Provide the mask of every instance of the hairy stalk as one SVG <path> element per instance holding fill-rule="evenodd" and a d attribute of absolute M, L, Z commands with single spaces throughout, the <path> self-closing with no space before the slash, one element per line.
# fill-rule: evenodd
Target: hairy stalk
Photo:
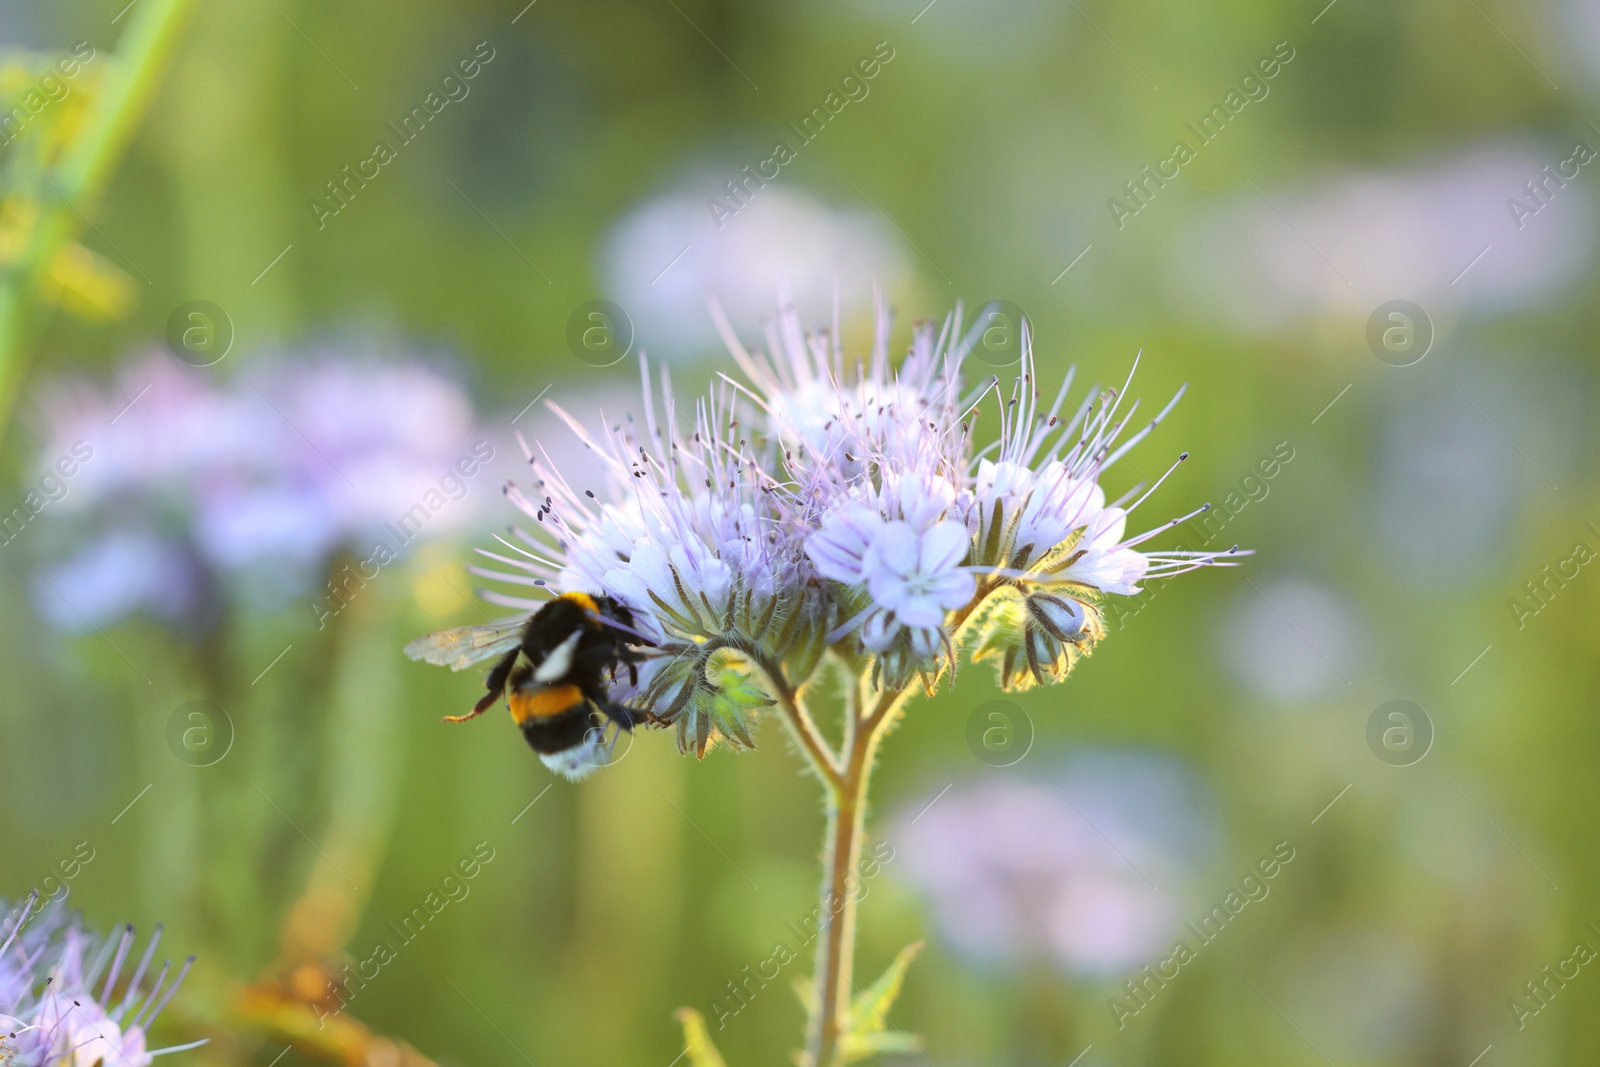
<path fill-rule="evenodd" d="M 801 700 L 795 687 L 790 684 L 781 664 L 773 662 L 761 656 L 755 649 L 731 644 L 751 658 L 766 677 L 769 691 L 776 695 L 786 722 L 795 736 L 813 769 L 828 790 L 835 790 L 840 786 L 842 770 L 840 759 L 832 750 Z"/>
<path fill-rule="evenodd" d="M 826 745 L 796 693 L 781 686 L 775 687 L 790 723 L 816 766 L 821 761 L 827 769 L 817 772 L 824 782 L 826 819 L 821 890 L 821 912 L 824 924 L 815 962 L 812 1007 L 808 1022 L 805 1067 L 835 1067 L 853 993 L 853 968 L 858 904 L 848 882 L 859 864 L 863 846 L 871 775 L 879 745 L 911 689 L 878 693 L 874 701 L 867 674 L 860 675 L 852 692 L 847 685 L 842 746 L 837 757 Z M 950 630 L 958 637 L 983 602 L 999 583 L 983 583 L 968 604 L 954 614 Z M 763 665 L 769 676 L 780 682 L 782 677 Z M 843 655 L 840 663 L 860 669 Z"/>
<path fill-rule="evenodd" d="M 842 778 L 828 793 L 821 904 L 825 925 L 815 964 L 813 1011 L 809 1020 L 805 1064 L 809 1067 L 835 1067 L 839 1052 L 839 1041 L 846 1023 L 854 987 L 853 974 L 857 904 L 856 895 L 850 891 L 849 880 L 859 865 L 863 844 L 871 774 L 880 742 L 910 689 L 880 694 L 870 714 L 857 710 L 866 708 L 867 682 L 860 680 L 858 698 L 846 707 Z"/>

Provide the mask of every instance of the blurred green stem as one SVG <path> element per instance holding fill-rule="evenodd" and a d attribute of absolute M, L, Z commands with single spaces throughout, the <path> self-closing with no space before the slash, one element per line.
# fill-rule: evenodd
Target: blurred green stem
<path fill-rule="evenodd" d="M 58 164 L 43 173 L 45 185 L 30 192 L 46 204 L 18 260 L 0 273 L 0 435 L 5 429 L 24 376 L 30 301 L 61 250 L 86 226 L 114 167 L 119 160 L 152 99 L 194 0 L 138 0 L 131 11 L 129 25 L 96 90 L 80 131 Z"/>

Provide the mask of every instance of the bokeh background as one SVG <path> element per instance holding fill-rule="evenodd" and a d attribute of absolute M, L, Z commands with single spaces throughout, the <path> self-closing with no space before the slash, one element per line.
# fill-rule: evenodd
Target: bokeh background
<path fill-rule="evenodd" d="M 1594 447 L 1600 6 L 1590 0 L 925 2 L 361 3 L 3 2 L 0 96 L 27 113 L 0 150 L 5 542 L 0 548 L 0 895 L 63 895 L 95 925 L 167 923 L 167 944 L 201 961 L 161 1026 L 172 1041 L 212 1035 L 199 1063 L 671 1064 L 684 1046 L 673 1009 L 705 1011 L 730 1065 L 787 1062 L 803 1015 L 787 984 L 809 970 L 809 949 L 763 988 L 746 977 L 813 907 L 820 810 L 779 726 L 767 723 L 756 752 L 680 758 L 667 735 L 643 733 L 619 765 L 578 786 L 551 778 L 500 717 L 448 728 L 477 682 L 405 661 L 399 647 L 418 633 L 499 613 L 472 598 L 471 554 L 513 519 L 497 488 L 523 471 L 518 431 L 581 469 L 583 454 L 537 399 L 615 418 L 637 405 L 637 351 L 667 360 L 683 394 L 727 368 L 704 307 L 714 294 L 750 344 L 784 286 L 817 326 L 839 291 L 846 334 L 861 348 L 875 282 L 897 310 L 896 342 L 962 300 L 1033 320 L 1042 379 L 1118 384 L 1142 350 L 1135 391 L 1157 402 L 1190 383 L 1171 420 L 1112 477 L 1113 494 L 1188 449 L 1192 457 L 1146 507 L 1150 523 L 1209 499 L 1216 509 L 1157 545 L 1255 548 L 1246 566 L 1154 587 L 1112 617 L 1114 635 L 1063 687 L 1003 698 L 983 668 L 913 711 L 886 747 L 871 830 L 888 854 L 862 908 L 861 974 L 925 937 L 895 1020 L 927 1041 L 905 1064 L 1571 1064 L 1600 1055 L 1600 840 L 1596 833 L 1600 518 Z M 369 973 L 379 939 L 399 947 L 326 1030 L 305 1023 L 326 974 Z M 1233 892 L 1249 900 L 1209 942 L 1186 931 Z M 1165 984 L 1144 979 L 1183 937 L 1198 949 Z M 1004 374 L 1015 337 L 1001 328 L 984 357 Z"/>

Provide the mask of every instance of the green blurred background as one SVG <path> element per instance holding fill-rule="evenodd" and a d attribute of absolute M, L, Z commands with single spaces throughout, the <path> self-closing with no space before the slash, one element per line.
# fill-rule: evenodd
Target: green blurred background
<path fill-rule="evenodd" d="M 862 907 L 861 973 L 876 973 L 905 942 L 928 938 L 895 1016 L 937 1064 L 1407 1064 L 1588 1063 L 1600 1055 L 1600 976 L 1544 977 L 1600 936 L 1595 709 L 1600 508 L 1594 452 L 1596 180 L 1577 145 L 1600 145 L 1600 6 L 1587 0 L 1157 4 L 840 0 L 804 7 L 742 2 L 321 4 L 244 0 L 193 5 L 143 118 L 78 230 L 127 299 L 87 313 L 30 304 L 18 401 L 4 437 L 7 509 L 55 462 L 63 382 L 90 381 L 116 413 L 154 365 L 197 389 L 250 391 L 251 374 L 304 356 L 425 361 L 462 388 L 499 463 L 442 529 L 385 570 L 325 629 L 313 608 L 326 574 L 277 598 L 249 593 L 249 567 L 229 573 L 188 620 L 112 611 L 88 628 L 43 607 L 37 577 L 68 558 L 85 516 L 53 503 L 0 551 L 6 639 L 0 646 L 0 895 L 24 897 L 87 842 L 94 855 L 65 886 L 93 924 L 167 922 L 170 947 L 202 958 L 163 1026 L 171 1040 L 215 1036 L 192 1060 L 218 1064 L 327 1063 L 279 1012 L 305 959 L 352 964 L 485 841 L 494 858 L 351 1002 L 346 1014 L 440 1064 L 670 1064 L 683 1046 L 673 1009 L 706 1011 L 813 906 L 821 816 L 815 790 L 773 722 L 755 752 L 680 758 L 667 734 L 641 734 L 624 762 L 578 786 L 552 779 L 500 718 L 446 728 L 477 682 L 405 661 L 400 645 L 427 629 L 479 621 L 465 564 L 515 517 L 492 483 L 519 473 L 517 430 L 581 464 L 580 448 L 534 399 L 615 415 L 638 406 L 635 361 L 596 366 L 569 339 L 589 300 L 620 306 L 637 349 L 669 359 L 681 396 L 727 369 L 703 306 L 717 295 L 750 345 L 783 283 L 818 327 L 839 285 L 847 335 L 861 349 L 875 279 L 896 309 L 896 348 L 915 321 L 1000 298 L 1033 320 L 1042 379 L 1118 384 L 1142 350 L 1135 392 L 1156 403 L 1190 383 L 1172 418 L 1109 479 L 1113 496 L 1187 448 L 1193 456 L 1141 513 L 1149 526 L 1209 499 L 1220 510 L 1155 544 L 1256 549 L 1243 569 L 1191 575 L 1113 615 L 1113 638 L 1062 687 L 1007 698 L 1029 743 L 980 740 L 999 691 L 982 667 L 912 713 L 886 746 L 871 832 L 897 848 Z M 1067 798 L 1094 830 L 1057 870 L 1014 859 L 993 899 L 939 904 L 938 814 L 1011 787 Z M 0 44 L 50 59 L 88 40 L 85 93 L 149 4 L 3 2 Z M 1108 1002 L 1281 841 L 1295 860 L 1122 1029 Z M 787 1062 L 803 1016 L 786 983 L 809 970 L 809 950 L 714 1035 L 731 1065 Z M 492 57 L 395 157 L 337 206 L 325 185 L 356 165 L 484 41 Z M 223 309 L 235 341 L 214 367 L 185 367 L 163 347 L 175 309 L 199 299 Z M 194 699 L 222 708 L 234 731 L 225 756 L 197 767 L 168 742 L 174 710 Z M 1369 341 L 1373 313 L 1393 299 L 1421 306 L 1425 359 Z M 874 54 L 882 63 L 808 144 L 792 129 Z M 778 140 L 795 149 L 777 177 L 734 201 L 723 184 L 772 157 Z M 1052 853 L 1051 822 L 993 828 L 1017 854 Z M 1389 700 L 1411 701 L 1400 742 L 1368 741 L 1372 718 Z M 1196 151 L 1173 178 L 1146 179 L 1181 139 Z M 1229 122 L 1209 143 L 1189 130 L 1217 105 Z M 364 538 L 318 558 L 328 573 L 363 554 Z M 1098 950 L 1050 933 L 1061 925 L 1106 934 Z M 347 1062 L 401 1062 L 357 1039 Z M 955 932 L 965 905 L 1000 924 Z M 398 517 L 416 497 L 406 489 L 377 510 Z"/>

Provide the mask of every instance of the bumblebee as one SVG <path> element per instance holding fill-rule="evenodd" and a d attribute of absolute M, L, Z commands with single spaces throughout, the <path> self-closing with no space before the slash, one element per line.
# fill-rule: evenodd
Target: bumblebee
<path fill-rule="evenodd" d="M 610 699 L 607 690 L 619 667 L 627 667 L 630 681 L 637 685 L 637 665 L 644 657 L 633 645 L 649 643 L 637 634 L 630 611 L 613 598 L 574 592 L 555 597 L 530 616 L 516 616 L 481 625 L 441 630 L 408 643 L 403 651 L 411 658 L 459 671 L 485 659 L 500 657 L 485 679 L 486 691 L 466 714 L 444 717 L 446 722 L 462 722 L 479 716 L 504 695 L 513 720 L 546 766 L 569 778 L 578 779 L 605 763 L 609 753 L 604 740 L 608 724 L 630 731 L 638 718 L 650 718 Z"/>

